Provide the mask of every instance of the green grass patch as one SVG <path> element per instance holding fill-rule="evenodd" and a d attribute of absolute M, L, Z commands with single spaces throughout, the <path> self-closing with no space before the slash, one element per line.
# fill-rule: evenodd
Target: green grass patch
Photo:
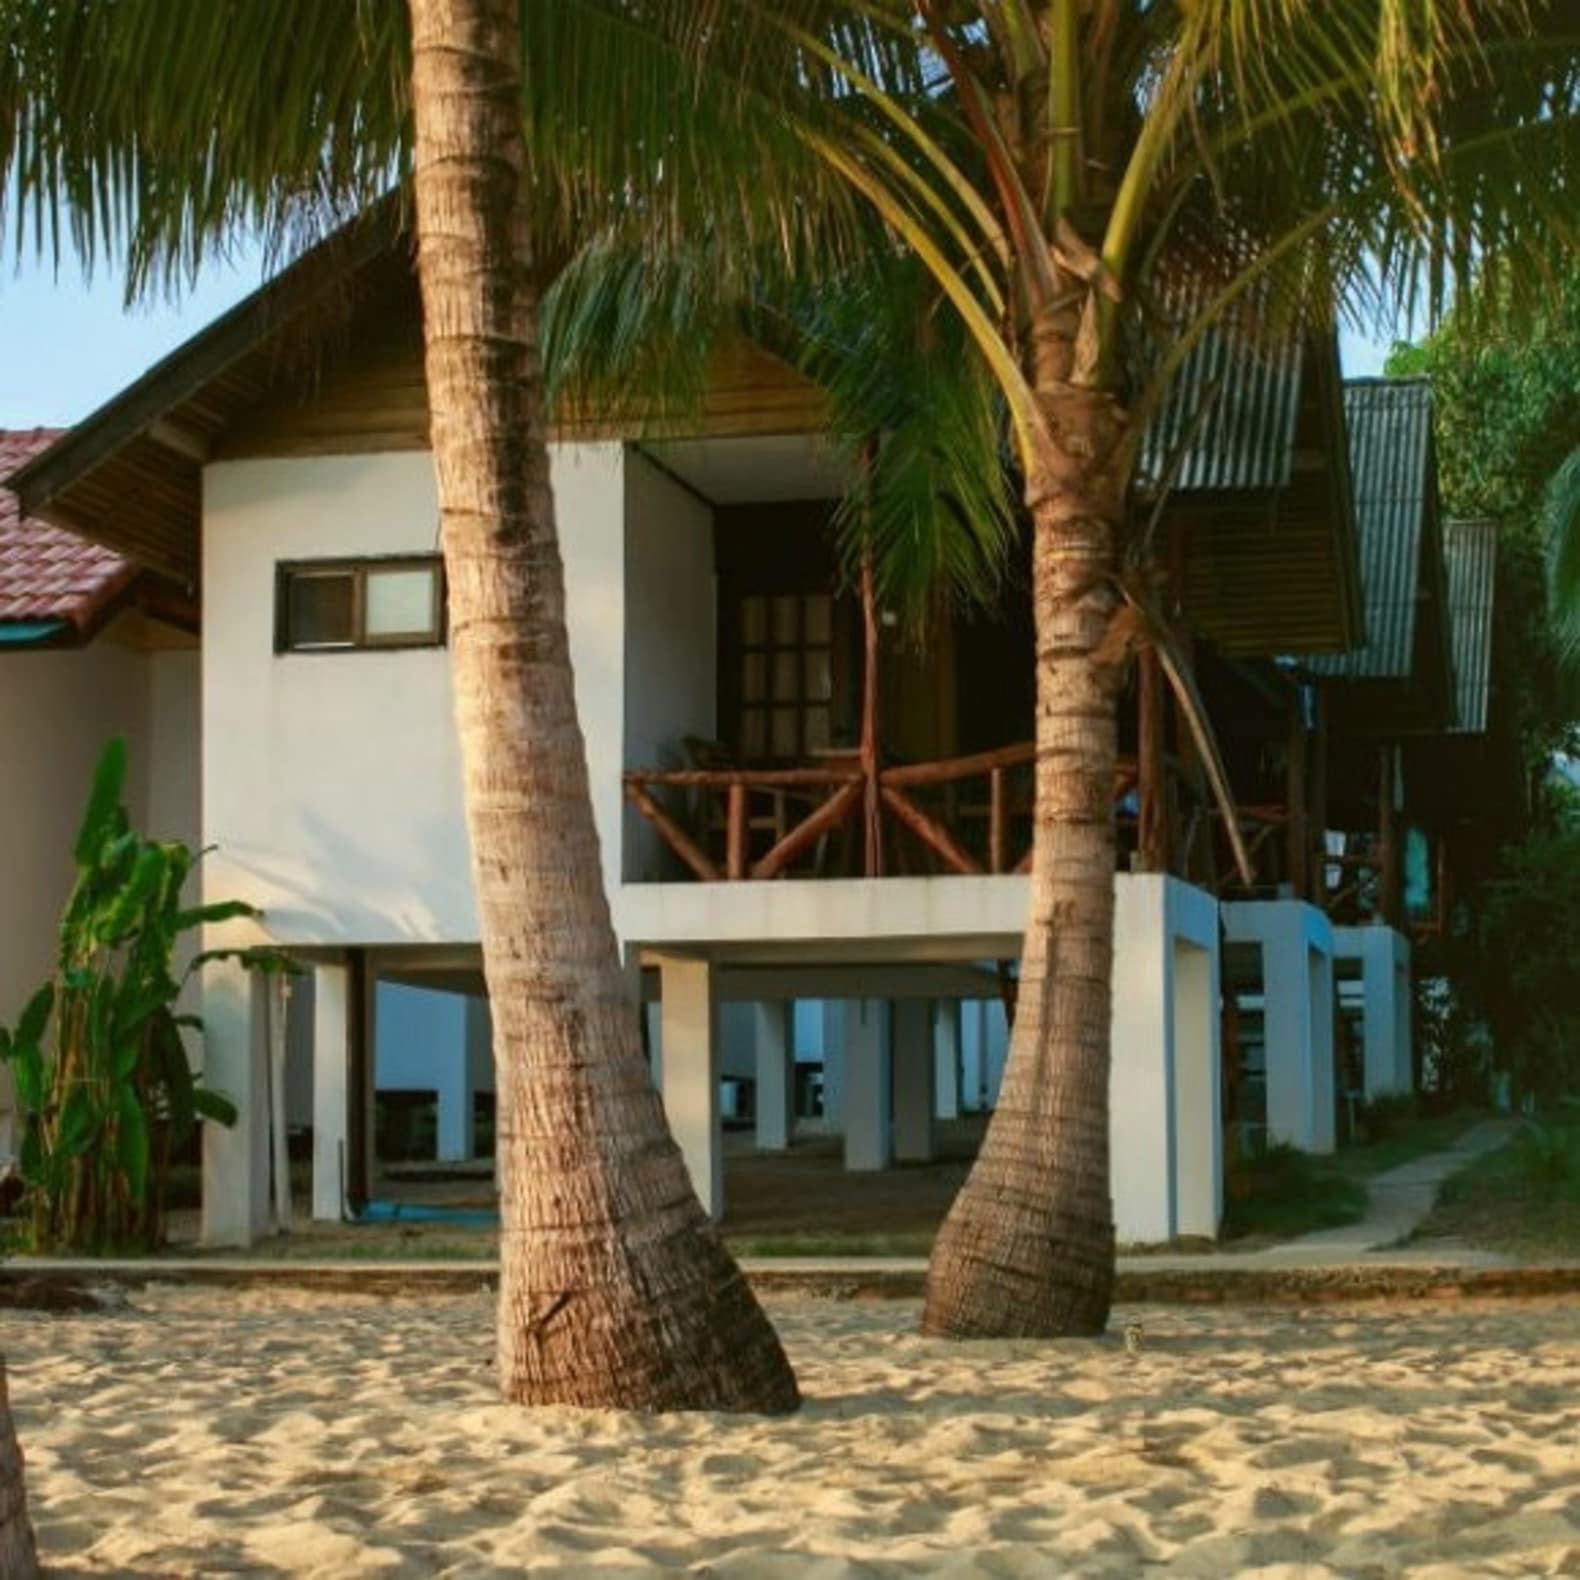
<path fill-rule="evenodd" d="M 1465 1110 L 1445 1115 L 1419 1116 L 1402 1103 L 1372 1104 L 1362 1112 L 1363 1138 L 1345 1147 L 1326 1162 L 1337 1172 L 1355 1179 L 1364 1179 L 1433 1153 L 1450 1149 L 1466 1132 L 1487 1115 L 1480 1111 Z"/>
<path fill-rule="evenodd" d="M 1504 1147 L 1476 1159 L 1445 1181 L 1431 1213 L 1416 1232 L 1415 1239 L 1448 1238 L 1529 1260 L 1580 1260 L 1580 1111 L 1569 1107 L 1526 1124 Z"/>
<path fill-rule="evenodd" d="M 1365 1215 L 1369 1199 L 1364 1184 L 1335 1166 L 1332 1159 L 1319 1159 L 1288 1145 L 1279 1145 L 1237 1163 L 1228 1175 L 1223 1239 L 1228 1240 L 1251 1238 L 1282 1239 L 1357 1222 Z"/>
<path fill-rule="evenodd" d="M 847 1233 L 834 1232 L 753 1236 L 726 1236 L 726 1244 L 733 1255 L 740 1258 L 763 1257 L 846 1258 L 891 1256 L 908 1257 L 925 1257 L 931 1253 L 934 1235 L 927 1231 L 868 1233 L 854 1231 Z"/>

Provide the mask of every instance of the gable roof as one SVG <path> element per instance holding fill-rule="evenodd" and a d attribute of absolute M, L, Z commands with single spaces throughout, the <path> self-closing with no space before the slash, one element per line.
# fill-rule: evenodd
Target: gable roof
<path fill-rule="evenodd" d="M 1497 525 L 1489 521 L 1451 521 L 1443 527 L 1448 610 L 1456 695 L 1456 719 L 1451 733 L 1482 733 L 1487 729 L 1489 712 L 1497 547 Z"/>
<path fill-rule="evenodd" d="M 196 335 L 10 479 L 29 513 L 97 538 L 194 592 L 199 580 L 203 466 L 210 460 L 425 447 L 428 428 L 419 305 L 409 245 L 393 209 L 383 208 L 346 228 Z M 1167 476 L 1171 459 L 1183 450 L 1182 464 L 1172 471 L 1180 509 L 1196 513 L 1188 533 L 1186 608 L 1200 632 L 1234 654 L 1335 651 L 1361 635 L 1359 579 L 1333 337 L 1259 342 L 1248 324 L 1235 323 L 1206 337 L 1193 353 L 1148 435 L 1143 475 Z M 827 424 L 822 392 L 787 364 L 746 343 L 720 358 L 700 419 L 675 430 L 715 435 L 820 433 Z M 647 431 L 640 421 L 575 409 L 554 414 L 553 435 L 562 438 L 634 438 Z"/>
<path fill-rule="evenodd" d="M 1441 578 L 1441 547 L 1432 446 L 1431 387 L 1425 380 L 1346 380 L 1344 394 L 1354 506 L 1358 531 L 1367 641 L 1345 654 L 1311 660 L 1313 670 L 1339 679 L 1409 679 L 1415 654 L 1417 615 L 1423 594 L 1432 595 L 1431 578 Z"/>
<path fill-rule="evenodd" d="M 1299 408 L 1308 352 L 1299 332 L 1284 333 L 1271 343 L 1259 335 L 1254 303 L 1250 303 L 1204 334 L 1182 363 L 1143 437 L 1136 470 L 1143 487 L 1169 481 L 1176 492 L 1285 488 L 1293 481 Z M 1174 304 L 1182 318 L 1189 318 L 1200 305 L 1194 293 Z"/>
<path fill-rule="evenodd" d="M 24 518 L 15 494 L 0 488 L 0 644 L 17 645 L 86 638 L 93 631 L 135 579 L 137 567 L 112 550 L 44 522 Z M 63 430 L 37 428 L 28 430 L 0 430 L 0 476 L 7 475 L 46 450 L 62 437 Z"/>

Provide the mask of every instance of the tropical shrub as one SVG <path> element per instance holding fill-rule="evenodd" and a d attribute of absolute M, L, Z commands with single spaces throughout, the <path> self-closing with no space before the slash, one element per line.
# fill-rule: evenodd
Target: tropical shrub
<path fill-rule="evenodd" d="M 0 1029 L 0 1058 L 13 1072 L 20 1126 L 19 1161 L 33 1248 L 90 1251 L 156 1247 L 162 1238 L 164 1189 L 172 1153 L 190 1141 L 200 1118 L 228 1125 L 236 1121 L 234 1104 L 193 1077 L 181 1032 L 202 1030 L 196 1018 L 178 1013 L 175 1005 L 187 977 L 217 957 L 241 957 L 264 970 L 288 968 L 274 952 L 229 950 L 201 953 L 177 976 L 176 955 L 181 938 L 202 924 L 257 914 L 240 900 L 186 908 L 180 896 L 196 857 L 184 843 L 147 840 L 132 829 L 122 799 L 126 770 L 126 744 L 115 739 L 100 758 L 75 850 L 76 879 L 61 920 L 56 974 L 31 998 L 13 1030 Z"/>

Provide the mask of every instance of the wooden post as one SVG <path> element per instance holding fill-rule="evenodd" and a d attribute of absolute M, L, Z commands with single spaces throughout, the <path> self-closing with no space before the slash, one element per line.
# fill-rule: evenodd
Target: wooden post
<path fill-rule="evenodd" d="M 883 864 L 879 784 L 878 725 L 878 629 L 871 548 L 869 544 L 863 555 L 860 583 L 862 613 L 864 666 L 860 748 L 860 764 L 864 782 L 864 864 L 866 877 L 882 876 Z"/>
<path fill-rule="evenodd" d="M 727 798 L 727 875 L 730 880 L 741 880 L 747 876 L 748 856 L 748 791 L 744 783 L 734 783 L 729 788 Z"/>
<path fill-rule="evenodd" d="M 1319 689 L 1314 694 L 1315 727 L 1310 742 L 1310 769 L 1308 791 L 1308 849 L 1312 854 L 1312 865 L 1307 869 L 1312 901 L 1325 910 L 1328 906 L 1326 844 L 1328 804 L 1328 766 L 1329 735 L 1326 691 Z"/>
<path fill-rule="evenodd" d="M 1307 796 L 1308 740 L 1299 687 L 1291 694 L 1288 713 L 1286 792 L 1287 873 L 1294 898 L 1303 900 L 1310 899 L 1310 862 L 1311 852 Z"/>
<path fill-rule="evenodd" d="M 376 980 L 370 975 L 366 949 L 356 948 L 347 951 L 347 1025 L 346 1138 L 342 1200 L 353 1214 L 359 1213 L 371 1199 L 374 1144 L 376 1053 L 372 1046 L 376 997 Z"/>
<path fill-rule="evenodd" d="M 1378 860 L 1379 864 L 1379 910 L 1384 923 L 1395 927 L 1399 926 L 1400 904 L 1398 833 L 1394 802 L 1396 746 L 1385 743 L 1379 750 Z"/>
<path fill-rule="evenodd" d="M 991 872 L 996 874 L 1005 872 L 1007 860 L 1007 798 L 1004 768 L 994 768 L 990 773 L 989 867 Z"/>
<path fill-rule="evenodd" d="M 1141 871 L 1153 873 L 1168 872 L 1170 856 L 1168 836 L 1165 702 L 1161 665 L 1155 649 L 1147 647 L 1138 658 L 1138 722 L 1137 787 L 1139 807 L 1138 842 Z"/>

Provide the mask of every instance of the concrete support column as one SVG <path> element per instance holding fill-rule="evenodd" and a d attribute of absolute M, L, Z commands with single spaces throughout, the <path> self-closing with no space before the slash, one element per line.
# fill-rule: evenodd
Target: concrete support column
<path fill-rule="evenodd" d="M 1341 958 L 1361 961 L 1364 1090 L 1366 1098 L 1411 1092 L 1413 1085 L 1412 1033 L 1412 1005 L 1409 940 L 1393 928 L 1377 923 L 1365 926 L 1334 929 L 1334 952 Z"/>
<path fill-rule="evenodd" d="M 978 999 L 962 1003 L 960 1008 L 962 1105 L 966 1111 L 976 1113 L 986 1108 L 985 1082 L 986 1015 L 984 1003 Z"/>
<path fill-rule="evenodd" d="M 1230 939 L 1259 943 L 1262 952 L 1268 1139 L 1288 1143 L 1312 1153 L 1331 1153 L 1335 1146 L 1335 1115 L 1333 930 L 1324 914 L 1311 905 L 1296 901 L 1235 902 L 1222 907 Z"/>
<path fill-rule="evenodd" d="M 203 1127 L 203 1186 L 202 1241 L 209 1246 L 245 1246 L 267 1231 L 270 1209 L 270 1179 L 266 981 L 232 960 L 212 964 L 202 978 L 202 1012 L 205 1028 L 203 1065 L 205 1085 L 231 1099 L 239 1113 L 232 1128 L 206 1122 Z"/>
<path fill-rule="evenodd" d="M 1183 1235 L 1216 1237 L 1222 1216 L 1221 1071 L 1218 988 L 1218 908 L 1211 896 L 1170 876 L 1122 875 L 1116 881 L 1110 1120 L 1111 1177 L 1116 1230 L 1120 1243 L 1157 1243 Z"/>
<path fill-rule="evenodd" d="M 758 1002 L 753 1008 L 756 1080 L 755 1142 L 759 1150 L 781 1151 L 789 1148 L 794 1132 L 794 1064 L 791 1031 L 792 1002 Z"/>
<path fill-rule="evenodd" d="M 313 1082 L 313 1158 L 311 1200 L 312 1218 L 317 1221 L 340 1222 L 344 1200 L 343 1178 L 349 1153 L 350 1071 L 349 1046 L 350 1016 L 350 972 L 344 963 L 321 963 L 314 965 L 312 1070 Z"/>
<path fill-rule="evenodd" d="M 896 1000 L 890 1007 L 892 1029 L 893 1145 L 895 1160 L 905 1162 L 930 1161 L 935 1155 L 934 1121 L 935 1077 L 930 1002 L 922 999 Z"/>
<path fill-rule="evenodd" d="M 888 1169 L 892 1161 L 892 1080 L 888 1006 L 881 1000 L 848 1000 L 844 1007 L 844 1099 L 845 1169 L 854 1172 Z"/>
<path fill-rule="evenodd" d="M 475 1111 L 477 1094 L 490 1088 L 492 1069 L 492 1034 L 491 1015 L 486 997 L 466 996 L 461 1007 L 462 1034 L 461 1073 L 454 1099 L 447 1113 L 441 1102 L 439 1156 L 447 1160 L 470 1161 L 475 1157 Z"/>
<path fill-rule="evenodd" d="M 822 1126 L 824 1134 L 833 1135 L 843 1134 L 844 1129 L 845 1103 L 844 1099 L 847 1026 L 847 1005 L 841 1000 L 824 1000 L 823 1005 L 823 1033 Z"/>
<path fill-rule="evenodd" d="M 670 1128 L 685 1158 L 694 1188 L 705 1209 L 716 1221 L 723 1213 L 723 1158 L 719 1084 L 718 1009 L 716 976 L 712 963 L 704 959 L 673 957 L 660 961 L 660 991 L 663 1100 Z"/>
<path fill-rule="evenodd" d="M 957 1120 L 961 1111 L 961 1005 L 958 1000 L 946 999 L 936 1001 L 933 1007 L 933 1027 L 935 1114 L 941 1120 Z"/>

